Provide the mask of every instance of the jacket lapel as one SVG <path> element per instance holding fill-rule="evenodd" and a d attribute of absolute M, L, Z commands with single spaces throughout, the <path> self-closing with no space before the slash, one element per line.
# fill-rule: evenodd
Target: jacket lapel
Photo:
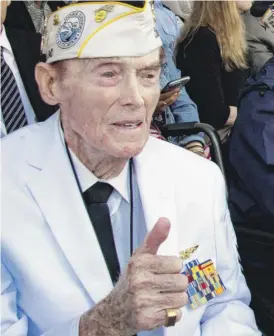
<path fill-rule="evenodd" d="M 158 140 L 151 138 L 142 153 L 134 160 L 139 190 L 147 227 L 147 231 L 151 230 L 160 217 L 165 217 L 169 219 L 171 224 L 171 228 L 170 233 L 167 239 L 160 247 L 158 253 L 160 255 L 179 256 L 180 249 L 184 246 L 187 248 L 193 246 L 191 239 L 188 234 L 181 236 L 178 230 L 180 225 L 184 225 L 184 223 L 179 223 L 179 219 L 177 216 L 176 202 L 178 202 L 178 194 L 175 189 L 176 185 L 172 176 L 168 180 L 166 170 L 170 168 L 168 163 L 163 167 L 163 161 L 158 160 L 158 156 L 165 151 L 160 152 L 158 147 L 154 146 Z M 192 312 L 186 305 L 182 310 L 183 319 L 172 328 L 162 328 L 161 335 L 168 336 L 182 335 L 182 330 L 187 330 L 191 335 L 195 333 L 197 315 Z M 184 194 L 180 198 L 180 202 L 184 207 Z"/>
<path fill-rule="evenodd" d="M 174 183 L 170 183 L 166 178 L 166 173 L 164 173 L 164 168 L 157 164 L 157 156 L 153 155 L 154 151 L 154 141 L 159 141 L 154 139 L 150 139 L 141 154 L 135 158 L 134 163 L 140 195 L 146 223 L 147 231 L 150 231 L 160 217 L 165 217 L 169 219 L 171 223 L 171 229 L 168 238 L 160 247 L 158 253 L 162 255 L 178 255 L 177 226 L 177 222 L 174 196 Z"/>
<path fill-rule="evenodd" d="M 48 122 L 47 131 L 54 128 L 52 134 L 45 136 L 45 139 L 52 139 L 52 144 L 44 144 L 49 147 L 47 155 L 47 147 L 40 155 L 40 163 L 38 158 L 39 154 L 35 150 L 29 161 L 30 169 L 40 170 L 32 180 L 28 181 L 28 186 L 56 240 L 67 260 L 91 298 L 95 303 L 106 297 L 113 287 L 109 273 L 94 230 L 86 210 L 68 159 L 58 128 L 58 117 L 53 117 Z M 174 196 L 174 183 L 170 183 L 164 179 L 165 173 L 157 164 L 156 156 L 152 156 L 154 148 L 154 142 L 150 140 L 141 154 L 134 159 L 135 168 L 147 230 L 150 231 L 161 216 L 169 219 L 171 223 L 171 230 L 167 240 L 161 246 L 158 253 L 162 255 L 178 255 L 178 241 L 177 222 Z"/>
<path fill-rule="evenodd" d="M 36 162 L 30 160 L 29 164 L 37 169 L 41 169 L 37 177 L 28 183 L 28 185 L 34 198 L 41 209 L 46 221 L 50 228 L 66 258 L 90 296 L 94 302 L 97 302 L 106 296 L 113 287 L 110 276 L 95 233 L 86 210 L 67 156 L 58 128 L 58 121 L 56 117 L 54 125 L 49 125 L 48 129 L 54 127 L 53 141 L 48 155 L 44 160 L 42 167 Z M 47 135 L 46 139 L 51 139 Z M 55 119 L 51 118 L 50 122 Z"/>

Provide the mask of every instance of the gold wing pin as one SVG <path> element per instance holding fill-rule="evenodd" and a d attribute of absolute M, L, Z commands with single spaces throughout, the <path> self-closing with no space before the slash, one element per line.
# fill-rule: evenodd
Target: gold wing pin
<path fill-rule="evenodd" d="M 106 5 L 102 7 L 95 11 L 95 21 L 96 23 L 100 23 L 105 20 L 109 12 L 112 12 L 114 8 L 114 5 Z"/>
<path fill-rule="evenodd" d="M 179 257 L 183 260 L 189 259 L 192 254 L 198 249 L 199 245 L 196 245 L 196 246 L 189 248 L 185 250 L 179 252 Z"/>

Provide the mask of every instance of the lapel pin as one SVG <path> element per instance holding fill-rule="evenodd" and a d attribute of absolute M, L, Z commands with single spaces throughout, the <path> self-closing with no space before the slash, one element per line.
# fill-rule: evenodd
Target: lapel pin
<path fill-rule="evenodd" d="M 192 254 L 198 249 L 199 245 L 195 245 L 197 246 L 194 246 L 185 250 L 179 252 L 180 257 L 179 255 L 179 257 L 183 260 L 189 259 Z"/>
<path fill-rule="evenodd" d="M 53 19 L 53 23 L 55 26 L 60 24 L 60 18 L 58 14 L 55 14 Z"/>

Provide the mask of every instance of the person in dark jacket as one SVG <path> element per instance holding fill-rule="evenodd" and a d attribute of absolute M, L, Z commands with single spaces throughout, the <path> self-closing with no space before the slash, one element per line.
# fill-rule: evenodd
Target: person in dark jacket
<path fill-rule="evenodd" d="M 41 34 L 36 32 L 29 13 L 23 2 L 13 1 L 9 6 L 9 1 L 1 1 L 1 33 L 0 37 L 1 53 L 1 117 L 1 137 L 23 126 L 39 121 L 44 121 L 56 111 L 58 107 L 46 104 L 41 98 L 35 79 L 34 69 L 37 63 L 42 59 L 40 54 L 41 42 Z M 6 20 L 6 12 L 9 18 L 8 23 Z M 17 105 L 12 102 L 17 101 Z"/>
<path fill-rule="evenodd" d="M 182 72 L 183 76 L 190 76 L 191 80 L 186 86 L 187 91 L 191 99 L 197 104 L 200 121 L 211 125 L 218 130 L 226 128 L 228 132 L 224 132 L 223 140 L 225 140 L 229 130 L 233 125 L 237 115 L 237 100 L 239 91 L 246 76 L 244 71 L 247 67 L 245 56 L 246 50 L 244 27 L 240 13 L 246 10 L 251 6 L 251 2 L 223 1 L 208 1 L 195 1 L 193 5 L 193 11 L 189 19 L 186 23 L 182 41 L 179 46 L 177 57 L 177 66 Z"/>
<path fill-rule="evenodd" d="M 44 19 L 53 11 L 57 10 L 57 8 L 65 5 L 64 1 L 12 1 L 9 7 L 5 21 L 5 27 L 12 29 L 41 33 L 43 32 L 44 24 Z"/>
<path fill-rule="evenodd" d="M 273 286 L 274 280 L 273 266 L 274 254 L 274 91 L 274 57 L 271 58 L 257 75 L 251 77 L 247 80 L 246 95 L 241 99 L 239 107 L 239 114 L 232 133 L 230 144 L 230 160 L 231 168 L 229 186 L 229 203 L 232 221 L 237 234 L 239 250 L 247 281 L 252 293 L 252 305 L 261 328 L 270 336 L 274 335 L 274 290 Z M 262 83 L 268 84 L 264 88 Z M 260 89 L 255 89 L 260 85 Z"/>

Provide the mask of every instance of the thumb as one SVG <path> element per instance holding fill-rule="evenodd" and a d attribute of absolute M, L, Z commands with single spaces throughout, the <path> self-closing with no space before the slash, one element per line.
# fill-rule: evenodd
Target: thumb
<path fill-rule="evenodd" d="M 145 253 L 157 255 L 156 254 L 160 246 L 167 238 L 169 234 L 170 230 L 170 224 L 169 219 L 161 217 L 156 223 L 153 228 L 146 236 L 144 240 L 143 245 L 138 248 L 135 252 L 134 254 L 145 254 Z"/>

